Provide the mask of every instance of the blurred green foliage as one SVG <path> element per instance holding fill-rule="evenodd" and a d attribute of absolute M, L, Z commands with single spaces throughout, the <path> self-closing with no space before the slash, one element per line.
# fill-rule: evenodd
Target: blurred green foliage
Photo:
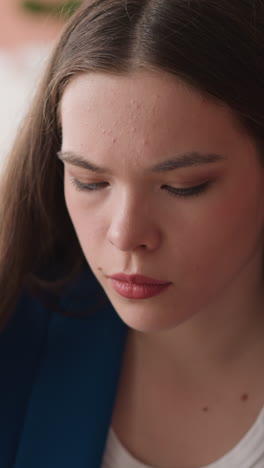
<path fill-rule="evenodd" d="M 80 0 L 72 0 L 60 1 L 56 4 L 52 4 L 44 3 L 40 0 L 24 0 L 22 3 L 22 7 L 26 10 L 32 13 L 37 14 L 51 14 L 57 16 L 64 17 L 70 17 L 81 4 L 83 2 Z"/>

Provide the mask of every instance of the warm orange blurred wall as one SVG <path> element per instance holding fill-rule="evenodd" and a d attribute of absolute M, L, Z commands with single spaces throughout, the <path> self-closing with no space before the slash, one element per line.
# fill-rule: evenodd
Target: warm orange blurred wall
<path fill-rule="evenodd" d="M 54 39 L 62 28 L 62 20 L 49 16 L 36 14 L 24 11 L 21 6 L 23 0 L 0 0 L 0 49 L 15 49 L 24 44 L 35 41 L 49 41 Z M 47 1 L 48 4 L 58 2 L 58 0 L 40 0 L 43 2 Z"/>

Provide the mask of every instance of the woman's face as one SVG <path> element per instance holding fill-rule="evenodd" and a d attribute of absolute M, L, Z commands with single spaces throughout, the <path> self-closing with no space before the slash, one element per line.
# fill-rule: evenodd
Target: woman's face
<path fill-rule="evenodd" d="M 67 207 L 84 254 L 94 274 L 102 286 L 120 317 L 132 328 L 143 331 L 150 331 L 172 328 L 204 311 L 221 310 L 223 304 L 230 304 L 249 284 L 249 278 L 260 278 L 264 217 L 264 171 L 260 166 L 253 140 L 240 128 L 228 108 L 209 99 L 163 72 L 153 73 L 144 71 L 125 76 L 92 73 L 76 76 L 66 89 L 61 102 L 62 136 L 62 152 L 59 156 L 65 161 L 65 195 Z M 145 275 L 171 284 L 157 295 L 141 298 L 124 297 L 112 285 L 119 285 L 108 277 L 118 273 Z M 188 192 L 191 187 L 199 188 Z"/>

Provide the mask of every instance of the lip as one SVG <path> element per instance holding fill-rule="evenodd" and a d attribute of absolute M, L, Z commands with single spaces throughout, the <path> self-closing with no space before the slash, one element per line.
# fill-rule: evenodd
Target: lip
<path fill-rule="evenodd" d="M 113 277 L 110 278 L 113 289 L 121 296 L 130 299 L 134 299 L 138 300 L 142 299 L 146 299 L 160 294 L 168 288 L 172 283 L 158 284 L 136 284 L 131 282 L 125 281 L 121 281 L 117 279 L 113 279 Z"/>
<path fill-rule="evenodd" d="M 170 282 L 166 282 L 142 275 L 138 274 L 128 275 L 123 273 L 120 273 L 109 276 L 113 288 L 120 296 L 125 297 L 129 299 L 146 299 L 158 295 L 167 289 L 172 283 Z"/>
<path fill-rule="evenodd" d="M 112 275 L 108 277 L 112 279 L 112 280 L 116 280 L 120 282 L 123 282 L 128 283 L 134 285 L 160 285 L 162 286 L 171 284 L 170 282 L 159 280 L 153 278 L 138 274 L 129 275 L 122 273 Z"/>

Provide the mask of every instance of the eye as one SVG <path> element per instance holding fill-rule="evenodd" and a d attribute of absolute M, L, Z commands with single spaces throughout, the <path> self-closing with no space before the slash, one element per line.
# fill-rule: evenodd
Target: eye
<path fill-rule="evenodd" d="M 177 197 L 185 198 L 189 198 L 198 196 L 206 191 L 212 183 L 212 182 L 208 181 L 204 183 L 197 186 L 190 187 L 186 188 L 178 188 L 166 185 L 162 186 L 162 188 L 166 190 L 170 195 Z"/>
<path fill-rule="evenodd" d="M 108 184 L 107 182 L 93 183 L 83 183 L 81 182 L 77 179 L 73 177 L 72 179 L 71 177 L 71 181 L 75 188 L 79 191 L 97 191 L 106 187 Z"/>
<path fill-rule="evenodd" d="M 189 198 L 193 197 L 198 196 L 206 191 L 212 183 L 208 181 L 200 185 L 186 188 L 178 188 L 167 185 L 163 185 L 162 188 L 166 190 L 171 196 L 183 198 Z M 97 191 L 101 190 L 107 186 L 108 186 L 108 182 L 92 183 L 83 183 L 79 181 L 79 180 L 75 178 L 71 178 L 71 182 L 78 191 Z"/>

